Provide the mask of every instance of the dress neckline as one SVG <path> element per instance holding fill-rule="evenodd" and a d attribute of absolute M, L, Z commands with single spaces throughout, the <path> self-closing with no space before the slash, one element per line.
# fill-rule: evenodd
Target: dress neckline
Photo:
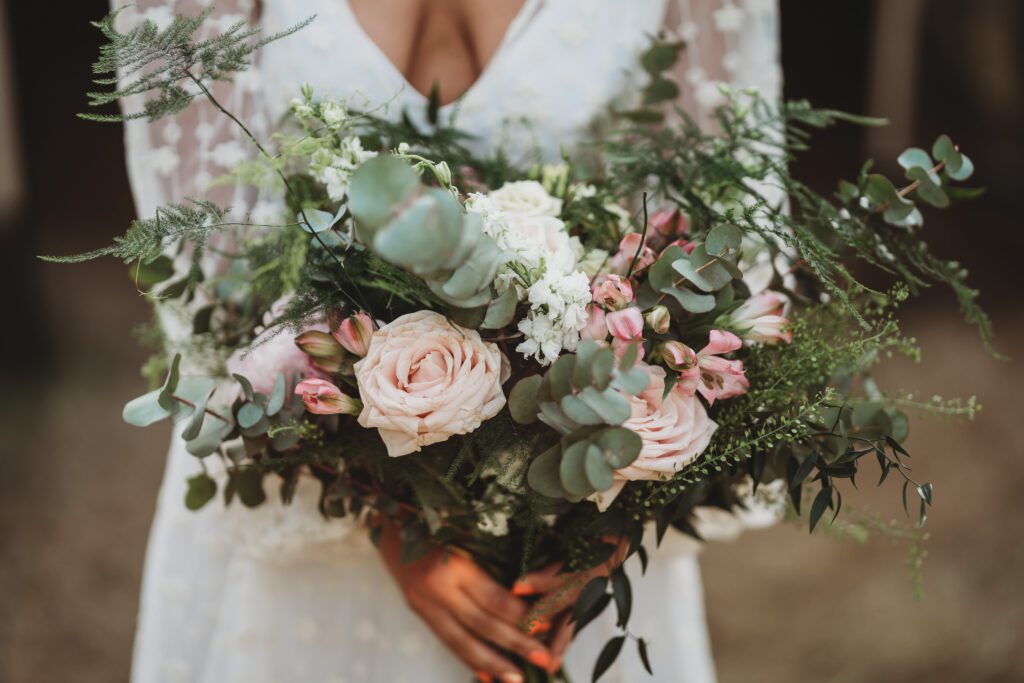
<path fill-rule="evenodd" d="M 439 111 L 445 111 L 457 105 L 463 104 L 470 96 L 480 90 L 494 72 L 499 60 L 503 57 L 512 41 L 522 33 L 543 0 L 525 0 L 506 29 L 498 45 L 479 74 L 466 90 L 454 100 L 439 107 Z M 348 0 L 342 0 L 339 4 L 343 7 L 347 19 L 351 24 L 354 32 L 364 43 L 369 52 L 398 84 L 402 92 L 407 92 L 421 104 L 426 105 L 430 98 L 410 83 L 408 79 L 366 31 L 356 16 Z"/>

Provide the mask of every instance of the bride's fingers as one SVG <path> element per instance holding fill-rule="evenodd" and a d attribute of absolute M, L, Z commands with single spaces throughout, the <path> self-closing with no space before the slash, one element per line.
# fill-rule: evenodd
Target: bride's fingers
<path fill-rule="evenodd" d="M 476 604 L 468 596 L 454 611 L 457 617 L 472 633 L 505 650 L 516 653 L 537 666 L 545 668 L 550 666 L 552 657 L 548 647 L 541 641 L 525 633 L 514 625 L 493 617 Z"/>
<path fill-rule="evenodd" d="M 436 610 L 432 611 L 428 620 L 433 630 L 447 647 L 482 680 L 492 680 L 496 679 L 502 683 L 523 683 L 524 679 L 521 671 L 509 661 L 476 637 L 445 608 L 439 605 Z"/>
<path fill-rule="evenodd" d="M 508 590 L 494 580 L 482 570 L 477 570 L 474 576 L 467 577 L 461 583 L 464 590 L 471 599 L 485 611 L 494 617 L 513 625 L 517 624 L 525 617 L 528 608 L 524 602 L 511 594 Z"/>
<path fill-rule="evenodd" d="M 511 589 L 512 595 L 523 597 L 550 593 L 565 581 L 566 574 L 560 574 L 561 564 L 559 563 L 529 573 L 519 578 L 513 585 Z"/>
<path fill-rule="evenodd" d="M 557 671 L 560 667 L 566 651 L 572 639 L 575 626 L 570 620 L 572 615 L 567 612 L 559 619 L 549 646 L 552 654 L 553 661 L 552 668 L 548 672 Z"/>

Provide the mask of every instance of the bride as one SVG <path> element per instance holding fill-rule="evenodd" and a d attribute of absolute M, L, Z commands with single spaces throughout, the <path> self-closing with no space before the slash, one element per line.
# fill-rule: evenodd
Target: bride
<path fill-rule="evenodd" d="M 397 539 L 387 530 L 379 551 L 350 520 L 324 520 L 316 511 L 317 485 L 305 481 L 289 507 L 272 498 L 256 511 L 213 505 L 191 513 L 182 504 L 185 482 L 198 468 L 177 437 L 171 447 L 147 555 L 132 676 L 135 682 L 380 682 L 523 681 L 522 674 L 500 652 L 511 651 L 543 667 L 564 664 L 572 680 L 587 680 L 600 647 L 616 632 L 609 610 L 569 644 L 572 629 L 563 621 L 528 635 L 517 629 L 526 594 L 559 590 L 551 575 L 532 575 L 510 590 L 493 582 L 467 558 L 433 555 L 405 566 L 396 559 Z M 643 79 L 637 72 L 638 56 L 653 35 L 665 29 L 687 44 L 676 78 L 681 87 L 680 104 L 704 125 L 710 125 L 709 111 L 720 101 L 719 83 L 758 87 L 769 97 L 779 88 L 775 0 L 309 0 L 220 0 L 208 29 L 215 31 L 243 18 L 274 32 L 316 14 L 316 20 L 294 37 L 267 46 L 255 66 L 218 90 L 216 96 L 260 134 L 285 112 L 299 82 L 311 81 L 316 91 L 387 107 L 388 116 L 406 115 L 426 128 L 427 94 L 437 83 L 441 117 L 474 134 L 477 152 L 503 148 L 514 160 L 544 162 L 533 150 L 570 149 L 584 141 L 604 112 Z M 203 194 L 254 220 L 274 208 L 269 201 L 232 188 L 206 186 L 251 152 L 230 121 L 199 101 L 180 116 L 153 124 L 131 121 L 126 128 L 129 170 L 138 213 L 147 216 L 163 203 Z M 654 675 L 649 678 L 635 652 L 625 653 L 602 680 L 621 683 L 648 680 L 678 683 L 706 683 L 715 679 L 706 626 L 695 542 L 679 534 L 665 538 L 643 581 L 635 581 L 635 629 L 648 643 Z M 164 26 L 177 13 L 196 14 L 209 0 L 138 0 L 118 16 L 123 27 L 147 19 Z M 160 313 L 170 349 L 188 342 L 187 312 L 165 303 Z M 125 102 L 126 110 L 138 110 L 140 102 Z M 704 535 L 716 535 L 705 518 Z"/>

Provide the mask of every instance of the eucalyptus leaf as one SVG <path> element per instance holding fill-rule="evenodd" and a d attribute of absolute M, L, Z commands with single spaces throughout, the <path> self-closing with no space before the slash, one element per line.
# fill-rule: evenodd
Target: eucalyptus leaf
<path fill-rule="evenodd" d="M 631 412 L 630 404 L 624 396 L 612 390 L 608 391 L 600 391 L 592 387 L 588 387 L 579 392 L 579 398 L 602 417 L 607 424 L 614 425 L 620 425 L 630 418 Z"/>
<path fill-rule="evenodd" d="M 148 426 L 171 416 L 171 412 L 162 406 L 160 400 L 161 390 L 158 389 L 129 401 L 123 408 L 122 417 L 126 423 L 140 427 Z"/>
<path fill-rule="evenodd" d="M 508 325 L 513 321 L 518 301 L 514 288 L 509 288 L 499 296 L 488 303 L 486 313 L 481 328 L 490 330 L 499 329 Z"/>
<path fill-rule="evenodd" d="M 321 210 L 309 208 L 305 208 L 297 214 L 296 220 L 299 224 L 302 230 L 312 234 L 318 234 L 326 231 L 333 227 L 337 219 L 335 215 L 329 212 Z"/>
<path fill-rule="evenodd" d="M 407 162 L 390 155 L 381 155 L 362 163 L 353 175 L 348 188 L 348 209 L 356 220 L 361 239 L 368 241 L 372 240 L 374 233 L 390 221 L 396 208 L 406 203 L 421 187 L 419 175 Z"/>
<path fill-rule="evenodd" d="M 587 449 L 584 461 L 584 470 L 585 476 L 591 487 L 597 491 L 605 491 L 612 487 L 614 483 L 613 471 L 606 461 L 603 453 L 600 448 L 595 445 L 591 444 Z"/>
<path fill-rule="evenodd" d="M 520 424 L 530 424 L 536 421 L 540 408 L 537 398 L 539 386 L 544 379 L 539 375 L 532 375 L 521 380 L 514 386 L 507 399 L 510 412 L 513 420 Z"/>
<path fill-rule="evenodd" d="M 708 234 L 705 240 L 704 246 L 707 254 L 720 257 L 730 254 L 734 254 L 738 252 L 742 243 L 743 231 L 735 225 L 729 224 L 721 224 L 712 229 Z"/>
<path fill-rule="evenodd" d="M 585 468 L 585 461 L 590 444 L 585 439 L 574 443 L 564 449 L 559 466 L 560 481 L 563 488 L 569 493 L 576 496 L 584 497 L 594 492 L 593 488 L 586 477 Z"/>
<path fill-rule="evenodd" d="M 279 372 L 277 376 L 266 406 L 266 415 L 273 416 L 279 413 L 284 406 L 286 395 L 286 382 L 284 374 Z"/>
<path fill-rule="evenodd" d="M 537 456 L 531 463 L 527 475 L 527 481 L 532 488 L 539 493 L 550 498 L 562 498 L 564 493 L 560 482 L 559 468 L 561 456 L 561 447 L 556 445 Z"/>

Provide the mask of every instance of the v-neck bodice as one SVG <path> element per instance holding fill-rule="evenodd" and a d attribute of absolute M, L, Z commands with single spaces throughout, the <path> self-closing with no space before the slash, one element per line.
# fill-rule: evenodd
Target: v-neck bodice
<path fill-rule="evenodd" d="M 534 156 L 539 160 L 557 160 L 561 148 L 573 148 L 584 139 L 592 123 L 615 99 L 643 81 L 629 74 L 638 63 L 638 55 L 662 25 L 667 0 L 593 0 L 583 4 L 566 0 L 526 0 L 475 82 L 458 99 L 440 108 L 440 116 L 475 135 L 476 151 L 490 151 L 500 146 L 518 156 Z M 265 0 L 262 19 L 269 32 L 283 28 L 315 11 L 318 19 L 303 31 L 304 45 L 298 50 L 294 41 L 281 41 L 265 48 L 260 65 L 265 103 L 272 118 L 281 115 L 302 81 L 311 81 L 317 92 L 344 98 L 357 97 L 374 106 L 388 103 L 387 114 L 398 118 L 404 110 L 415 123 L 426 125 L 427 96 L 416 90 L 361 26 L 346 0 L 317 0 L 304 3 Z"/>

